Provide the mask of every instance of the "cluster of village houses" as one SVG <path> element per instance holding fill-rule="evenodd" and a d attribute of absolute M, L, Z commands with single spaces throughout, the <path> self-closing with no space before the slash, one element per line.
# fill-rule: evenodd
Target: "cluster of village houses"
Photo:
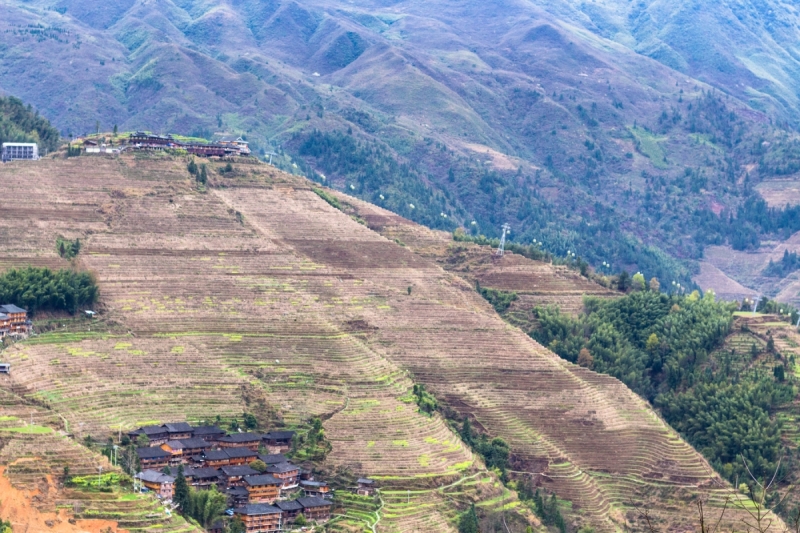
<path fill-rule="evenodd" d="M 116 145 L 112 141 L 108 143 L 102 142 L 96 138 L 87 138 L 82 140 L 84 151 L 89 154 L 98 153 L 116 154 L 126 150 L 143 151 L 158 151 L 168 149 L 181 149 L 191 154 L 202 157 L 217 157 L 221 158 L 242 156 L 248 158 L 251 154 L 248 142 L 241 137 L 227 136 L 220 137 L 216 142 L 181 141 L 170 135 L 156 135 L 144 132 L 135 132 L 126 137 L 120 137 Z"/>
<path fill-rule="evenodd" d="M 135 442 L 146 436 L 150 446 L 136 448 L 142 471 L 134 477 L 138 483 L 152 491 L 161 499 L 171 500 L 174 494 L 174 486 L 179 466 L 183 464 L 183 474 L 188 484 L 198 489 L 208 489 L 215 486 L 225 493 L 234 514 L 240 516 L 248 533 L 268 533 L 280 531 L 302 514 L 307 520 L 323 522 L 330 518 L 333 494 L 327 482 L 315 480 L 312 473 L 293 464 L 283 454 L 290 450 L 294 431 L 275 431 L 264 434 L 254 433 L 227 433 L 216 426 L 193 427 L 184 422 L 138 428 L 127 435 Z M 360 495 L 372 495 L 375 488 L 374 481 L 360 478 L 356 490 Z M 259 459 L 266 467 L 265 471 L 257 471 L 249 465 Z"/>

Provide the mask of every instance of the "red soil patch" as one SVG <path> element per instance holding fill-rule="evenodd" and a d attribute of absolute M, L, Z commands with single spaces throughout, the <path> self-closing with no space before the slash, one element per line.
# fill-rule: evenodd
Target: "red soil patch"
<path fill-rule="evenodd" d="M 118 533 L 122 533 L 127 530 L 117 529 L 117 522 L 105 520 L 75 520 L 71 524 L 68 510 L 62 508 L 56 512 L 43 512 L 34 507 L 32 500 L 41 491 L 23 491 L 13 488 L 8 478 L 4 476 L 5 467 L 0 467 L 0 516 L 5 520 L 10 520 L 14 529 L 31 533 L 47 532 L 52 533 L 100 533 L 108 528 Z"/>

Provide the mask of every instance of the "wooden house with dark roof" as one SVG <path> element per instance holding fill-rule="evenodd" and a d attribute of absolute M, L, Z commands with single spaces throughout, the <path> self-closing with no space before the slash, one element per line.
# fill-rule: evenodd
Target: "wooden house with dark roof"
<path fill-rule="evenodd" d="M 234 514 L 242 519 L 246 533 L 277 533 L 281 531 L 282 527 L 282 510 L 276 507 L 266 504 L 248 504 L 234 510 Z"/>
<path fill-rule="evenodd" d="M 32 328 L 32 324 L 27 315 L 27 311 L 13 304 L 0 305 L 0 314 L 6 318 L 0 318 L 0 337 L 7 335 L 21 335 L 29 333 Z"/>
<path fill-rule="evenodd" d="M 172 454 L 174 459 L 179 463 L 190 463 L 192 456 L 200 454 L 204 451 L 211 448 L 212 445 L 201 439 L 185 439 L 181 440 L 170 440 L 160 446 L 164 450 Z"/>
<path fill-rule="evenodd" d="M 199 426 L 194 428 L 193 435 L 194 438 L 201 438 L 206 441 L 212 443 L 216 443 L 222 437 L 226 436 L 226 432 L 218 427 L 216 426 Z"/>
<path fill-rule="evenodd" d="M 169 434 L 163 426 L 144 426 L 128 433 L 129 438 L 135 443 L 140 435 L 144 435 L 148 438 L 150 446 L 159 446 L 165 443 L 169 440 Z"/>
<path fill-rule="evenodd" d="M 225 487 L 240 486 L 244 486 L 244 478 L 247 476 L 259 475 L 260 473 L 248 466 L 224 466 L 219 469 L 221 484 Z"/>
<path fill-rule="evenodd" d="M 174 493 L 174 489 L 175 477 L 163 473 L 155 470 L 145 470 L 135 475 L 135 478 L 145 487 L 152 491 L 161 499 L 168 500 L 172 500 Z"/>
<path fill-rule="evenodd" d="M 370 496 L 374 495 L 376 488 L 375 482 L 367 478 L 359 478 L 357 481 L 358 486 L 356 491 L 358 495 L 363 496 Z"/>
<path fill-rule="evenodd" d="M 250 448 L 253 451 L 257 452 L 262 441 L 261 435 L 253 433 L 235 433 L 218 439 L 218 443 L 221 448 L 246 447 Z"/>
<path fill-rule="evenodd" d="M 330 518 L 332 506 L 332 502 L 328 500 L 316 497 L 302 497 L 297 499 L 297 502 L 303 506 L 303 513 L 306 519 L 322 522 L 326 521 Z"/>
<path fill-rule="evenodd" d="M 334 497 L 330 487 L 327 482 L 321 481 L 316 481 L 306 480 L 304 481 L 300 481 L 300 485 L 306 497 L 319 497 L 325 499 L 330 499 Z"/>
<path fill-rule="evenodd" d="M 280 496 L 282 481 L 268 474 L 263 474 L 259 475 L 245 476 L 243 486 L 248 492 L 248 503 L 272 503 Z"/>
<path fill-rule="evenodd" d="M 248 464 L 254 461 L 258 458 L 258 453 L 246 447 L 237 447 L 235 448 L 226 448 L 222 450 L 228 454 L 230 465 L 239 465 Z"/>
<path fill-rule="evenodd" d="M 189 485 L 198 489 L 209 489 L 213 485 L 219 485 L 219 471 L 215 468 L 197 468 L 189 466 L 190 467 L 184 467 L 184 477 Z M 170 467 L 170 475 L 177 478 L 178 472 L 178 467 Z"/>
<path fill-rule="evenodd" d="M 283 511 L 283 519 L 284 523 L 290 522 L 294 522 L 298 515 L 302 513 L 303 507 L 299 502 L 295 500 L 289 501 L 281 501 L 274 504 Z"/>
<path fill-rule="evenodd" d="M 287 462 L 289 461 L 285 455 L 281 454 L 259 454 L 257 458 L 267 465 L 274 465 Z"/>
<path fill-rule="evenodd" d="M 229 507 L 237 508 L 249 504 L 249 493 L 245 487 L 241 486 L 226 488 L 225 493 Z"/>
<path fill-rule="evenodd" d="M 187 422 L 177 422 L 175 423 L 168 423 L 161 425 L 166 431 L 170 440 L 192 439 L 194 430 Z"/>
<path fill-rule="evenodd" d="M 139 458 L 140 464 L 143 470 L 149 469 L 160 470 L 169 465 L 172 458 L 172 454 L 158 447 L 146 447 L 142 448 L 137 448 L 137 455 Z"/>
<path fill-rule="evenodd" d="M 266 447 L 271 454 L 277 454 L 285 452 L 291 449 L 292 440 L 295 434 L 295 431 L 272 431 L 263 435 L 262 439 Z"/>
<path fill-rule="evenodd" d="M 288 462 L 268 466 L 266 472 L 274 476 L 282 481 L 282 489 L 285 490 L 291 489 L 297 487 L 299 478 L 299 467 Z"/>

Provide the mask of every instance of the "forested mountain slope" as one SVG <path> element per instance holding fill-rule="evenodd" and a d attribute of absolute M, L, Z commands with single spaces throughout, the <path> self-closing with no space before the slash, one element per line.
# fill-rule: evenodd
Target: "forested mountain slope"
<path fill-rule="evenodd" d="M 794 222 L 764 224 L 757 209 L 737 210 L 774 178 L 793 179 L 798 167 L 798 145 L 791 127 L 796 118 L 794 8 L 779 2 L 714 3 L 680 2 L 475 2 L 457 3 L 290 0 L 116 2 L 110 6 L 84 0 L 1 1 L 5 15 L 0 22 L 0 90 L 25 98 L 51 117 L 65 136 L 113 127 L 211 136 L 215 132 L 244 133 L 259 153 L 277 150 L 280 166 L 313 177 L 432 227 L 452 230 L 458 225 L 494 237 L 504 221 L 513 224 L 512 238 L 529 244 L 534 238 L 559 256 L 574 251 L 598 268 L 606 261 L 616 273 L 623 268 L 687 285 L 706 246 L 727 244 L 742 251 L 800 230 Z M 774 290 L 780 279 L 764 282 Z M 744 284 L 751 282 L 723 268 Z"/>
<path fill-rule="evenodd" d="M 451 530 L 456 509 L 465 502 L 432 489 L 486 471 L 438 414 L 428 418 L 409 401 L 413 383 L 425 384 L 458 417 L 469 417 L 477 429 L 510 442 L 513 468 L 572 503 L 569 519 L 593 524 L 599 531 L 614 531 L 627 521 L 636 529 L 639 518 L 629 502 L 642 502 L 667 524 L 684 527 L 696 518 L 685 512 L 695 494 L 706 494 L 713 509 L 731 493 L 709 464 L 621 382 L 568 363 L 507 324 L 469 283 L 398 243 L 388 240 L 327 202 L 307 181 L 261 165 L 238 164 L 223 176 L 212 163 L 208 191 L 198 190 L 182 158 L 126 156 L 116 159 L 84 157 L 0 166 L 6 193 L 0 201 L 0 213 L 16 205 L 19 216 L 2 219 L 3 266 L 60 263 L 54 244 L 57 234 L 84 242 L 76 264 L 94 272 L 100 285 L 103 320 L 87 331 L 55 332 L 10 347 L 3 354 L 13 365 L 12 388 L 22 397 L 64 417 L 80 438 L 136 427 L 146 421 L 234 416 L 257 400 L 275 411 L 276 419 L 290 424 L 321 414 L 333 449 L 324 464 L 375 477 L 389 490 L 402 490 L 403 501 L 390 501 L 379 531 Z M 488 485 L 468 495 L 501 506 L 503 500 Z M 415 488 L 414 502 L 405 503 L 407 488 Z M 396 216 L 374 207 L 373 216 Z"/>

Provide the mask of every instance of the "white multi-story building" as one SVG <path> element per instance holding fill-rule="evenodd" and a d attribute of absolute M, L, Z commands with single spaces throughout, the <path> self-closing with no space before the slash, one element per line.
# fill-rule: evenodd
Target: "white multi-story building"
<path fill-rule="evenodd" d="M 35 143 L 15 143 L 10 142 L 2 144 L 2 162 L 18 160 L 39 160 L 38 149 L 38 145 Z"/>

